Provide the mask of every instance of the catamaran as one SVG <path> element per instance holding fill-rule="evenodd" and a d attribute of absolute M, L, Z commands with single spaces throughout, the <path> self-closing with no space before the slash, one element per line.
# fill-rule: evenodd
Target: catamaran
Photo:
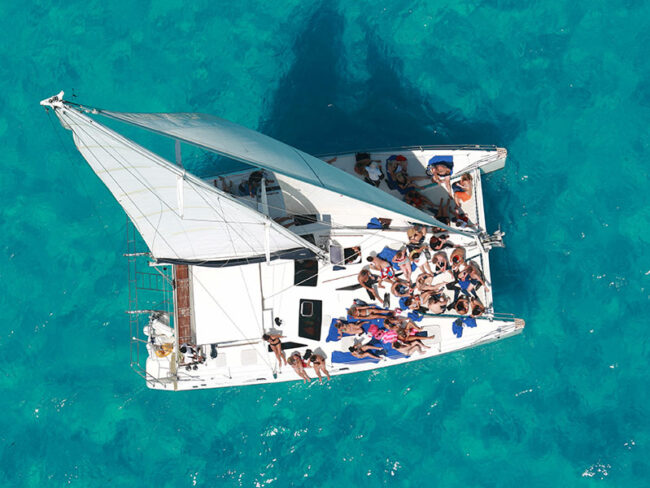
<path fill-rule="evenodd" d="M 523 330 L 525 321 L 494 310 L 489 259 L 490 249 L 503 246 L 502 231 L 486 232 L 481 175 L 504 168 L 507 150 L 493 146 L 426 146 L 394 148 L 314 157 L 259 133 L 220 118 L 198 113 L 123 113 L 85 106 L 63 99 L 63 92 L 40 102 L 72 133 L 76 148 L 126 212 L 131 364 L 150 388 L 173 391 L 271 383 L 301 380 L 300 370 L 313 378 L 309 354 L 332 376 L 368 371 L 430 358 L 514 336 Z M 103 117 L 145 129 L 174 140 L 176 161 L 167 160 L 100 123 Z M 183 167 L 181 143 L 245 164 L 213 177 L 197 177 Z M 420 231 L 420 247 L 406 247 L 409 228 Z M 280 343 L 281 353 L 300 363 L 298 368 L 287 364 L 277 352 Z M 426 295 L 439 314 L 417 300 Z M 374 279 L 364 285 L 359 277 L 363 270 Z M 437 269 L 433 255 L 450 264 Z M 456 191 L 464 190 L 467 198 L 453 199 Z M 411 340 L 423 346 L 413 353 Z M 435 165 L 443 165 L 443 172 L 437 176 Z M 457 188 L 461 179 L 471 187 Z"/>

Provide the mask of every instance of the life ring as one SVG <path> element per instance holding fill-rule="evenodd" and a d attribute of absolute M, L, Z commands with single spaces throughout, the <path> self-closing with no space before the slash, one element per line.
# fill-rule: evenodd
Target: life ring
<path fill-rule="evenodd" d="M 168 356 L 173 350 L 173 344 L 171 343 L 165 343 L 160 346 L 160 347 L 155 349 L 155 353 L 157 357 L 162 358 Z"/>

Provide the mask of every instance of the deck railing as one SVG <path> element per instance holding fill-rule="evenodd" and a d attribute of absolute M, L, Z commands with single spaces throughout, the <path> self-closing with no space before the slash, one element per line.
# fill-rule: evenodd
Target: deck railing
<path fill-rule="evenodd" d="M 149 339 L 144 333 L 144 328 L 149 325 L 151 314 L 156 313 L 166 313 L 170 318 L 170 327 L 175 328 L 173 312 L 173 293 L 172 266 L 151 266 L 152 260 L 134 225 L 127 217 L 126 230 L 126 251 L 124 255 L 127 259 L 128 269 L 128 283 L 129 293 L 127 314 L 129 318 L 130 342 L 130 367 L 147 381 L 157 381 L 154 377 L 146 373 L 146 361 L 148 354 L 146 347 Z"/>

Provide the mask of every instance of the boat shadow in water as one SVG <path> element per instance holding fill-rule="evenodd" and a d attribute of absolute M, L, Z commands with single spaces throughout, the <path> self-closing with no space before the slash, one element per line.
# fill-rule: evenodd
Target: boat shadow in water
<path fill-rule="evenodd" d="M 345 59 L 346 51 L 342 40 L 344 21 L 343 16 L 325 6 L 315 13 L 307 24 L 308 28 L 296 40 L 294 51 L 296 57 L 292 67 L 280 82 L 267 115 L 260 128 L 261 132 L 313 154 L 331 153 L 368 148 L 428 144 L 492 144 L 507 145 L 521 129 L 521 123 L 505 114 L 494 114 L 493 119 L 498 121 L 498 125 L 487 121 L 466 119 L 462 114 L 436 111 L 432 106 L 426 95 L 410 84 L 401 71 L 402 62 L 387 56 L 379 38 L 366 25 L 367 55 L 358 68 L 363 71 L 363 81 L 350 80 L 342 64 L 354 65 L 354 60 Z"/>

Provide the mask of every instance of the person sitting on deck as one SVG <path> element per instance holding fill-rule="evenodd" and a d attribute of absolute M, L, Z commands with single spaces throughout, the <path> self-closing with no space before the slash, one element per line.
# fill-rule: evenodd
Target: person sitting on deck
<path fill-rule="evenodd" d="M 399 267 L 399 269 L 403 272 L 406 279 L 409 283 L 411 282 L 412 266 L 405 247 L 403 247 L 396 253 L 391 262 L 395 266 Z"/>
<path fill-rule="evenodd" d="M 440 251 L 446 248 L 451 248 L 456 247 L 449 239 L 449 234 L 445 234 L 437 235 L 433 234 L 429 242 L 429 246 L 432 251 Z"/>
<path fill-rule="evenodd" d="M 381 319 L 394 314 L 391 310 L 386 310 L 382 309 L 372 306 L 362 306 L 355 303 L 348 310 L 348 314 L 355 319 L 364 319 L 368 320 Z"/>
<path fill-rule="evenodd" d="M 450 258 L 451 267 L 452 271 L 455 275 L 466 266 L 465 260 L 466 254 L 466 250 L 462 247 L 458 247 L 452 251 Z"/>
<path fill-rule="evenodd" d="M 430 259 L 430 255 L 428 247 L 425 241 L 427 230 L 426 232 L 426 227 L 418 224 L 411 226 L 407 231 L 408 242 L 406 246 L 409 252 L 416 251 L 423 252 L 428 259 Z"/>
<path fill-rule="evenodd" d="M 409 297 L 413 294 L 413 289 L 409 283 L 405 281 L 401 280 L 397 280 L 393 285 L 391 289 L 391 293 L 395 296 L 400 298 L 403 297 Z"/>
<path fill-rule="evenodd" d="M 268 342 L 271 349 L 275 354 L 275 355 L 280 367 L 282 366 L 282 361 L 286 366 L 287 362 L 286 355 L 282 349 L 281 338 L 285 337 L 279 334 L 270 334 L 266 333 L 261 337 L 264 341 Z"/>
<path fill-rule="evenodd" d="M 435 160 L 435 155 L 429 162 L 426 171 L 431 178 L 432 182 L 443 185 L 447 188 L 449 194 L 452 194 L 450 183 L 450 179 L 453 169 L 453 160 L 446 161 L 439 160 Z"/>
<path fill-rule="evenodd" d="M 355 161 L 354 172 L 363 177 L 366 182 L 375 186 L 379 186 L 384 176 L 379 167 L 372 163 L 381 163 L 381 160 L 373 160 L 369 153 L 357 153 L 355 156 L 356 163 Z"/>
<path fill-rule="evenodd" d="M 394 282 L 395 278 L 395 274 L 392 266 L 389 262 L 382 259 L 376 256 L 368 256 L 367 261 L 371 263 L 370 267 L 380 272 L 381 275 L 379 283 L 380 285 L 382 281 L 387 281 Z"/>
<path fill-rule="evenodd" d="M 440 314 L 445 312 L 447 307 L 448 299 L 446 295 L 440 292 L 434 291 L 428 291 L 421 294 L 421 301 L 422 305 L 426 307 L 430 313 L 436 314 Z"/>
<path fill-rule="evenodd" d="M 434 292 L 439 292 L 444 286 L 443 282 L 435 285 L 433 283 L 434 274 L 425 273 L 421 273 L 416 280 L 416 287 L 421 293 L 433 291 Z"/>
<path fill-rule="evenodd" d="M 251 199 L 256 197 L 261 184 L 262 179 L 266 178 L 267 183 L 275 181 L 268 178 L 268 176 L 264 170 L 257 170 L 252 172 L 249 176 L 247 183 L 242 182 L 239 186 L 239 191 L 245 194 L 246 190 L 247 190 Z"/>
<path fill-rule="evenodd" d="M 475 286 L 475 289 L 479 287 L 475 285 L 479 285 L 483 286 L 486 292 L 489 292 L 490 290 L 486 283 L 482 272 L 476 263 L 471 260 L 467 268 L 468 270 L 469 276 L 471 280 Z"/>
<path fill-rule="evenodd" d="M 366 266 L 359 273 L 358 277 L 358 281 L 361 286 L 365 288 L 371 300 L 375 299 L 381 302 L 383 301 L 380 297 L 378 287 L 384 288 L 384 286 L 380 284 L 381 282 L 381 278 L 371 273 Z"/>
<path fill-rule="evenodd" d="M 472 191 L 473 187 L 472 182 L 472 176 L 468 173 L 463 173 L 459 181 L 454 183 L 452 186 L 455 204 L 459 207 L 461 206 L 461 202 L 465 202 L 469 201 L 472 197 Z"/>
<path fill-rule="evenodd" d="M 469 301 L 466 296 L 460 295 L 457 299 L 453 305 L 453 307 L 458 315 L 465 315 L 468 313 L 469 309 Z"/>
<path fill-rule="evenodd" d="M 288 360 L 288 364 L 292 366 L 292 367 L 299 377 L 303 379 L 303 383 L 311 382 L 311 379 L 306 372 L 304 368 L 308 365 L 302 358 L 301 354 L 297 351 L 290 356 Z"/>
<path fill-rule="evenodd" d="M 436 253 L 433 257 L 432 263 L 434 266 L 433 272 L 434 276 L 445 272 L 450 270 L 450 265 L 445 252 L 441 251 Z"/>
<path fill-rule="evenodd" d="M 408 167 L 408 163 L 407 158 L 401 155 L 392 155 L 387 159 L 386 166 L 387 171 L 392 179 L 395 180 L 395 175 L 402 172 L 407 174 Z"/>
<path fill-rule="evenodd" d="M 334 325 L 338 332 L 338 336 L 337 340 L 343 338 L 343 334 L 356 335 L 360 335 L 364 333 L 363 326 L 369 322 L 349 322 L 341 320 L 337 320 Z"/>
<path fill-rule="evenodd" d="M 473 317 L 478 317 L 484 314 L 485 308 L 479 299 L 475 297 L 473 297 L 470 301 L 470 316 Z"/>
<path fill-rule="evenodd" d="M 349 352 L 355 357 L 361 359 L 367 358 L 376 359 L 381 359 L 381 356 L 377 355 L 379 354 L 371 351 L 385 351 L 382 347 L 375 346 L 368 344 L 356 344 L 356 345 L 349 347 Z"/>
<path fill-rule="evenodd" d="M 309 359 L 309 363 L 313 368 L 318 378 L 320 383 L 323 383 L 322 379 L 321 372 L 325 375 L 328 381 L 331 379 L 328 371 L 327 371 L 325 362 L 326 358 L 320 354 L 313 352 Z"/>

